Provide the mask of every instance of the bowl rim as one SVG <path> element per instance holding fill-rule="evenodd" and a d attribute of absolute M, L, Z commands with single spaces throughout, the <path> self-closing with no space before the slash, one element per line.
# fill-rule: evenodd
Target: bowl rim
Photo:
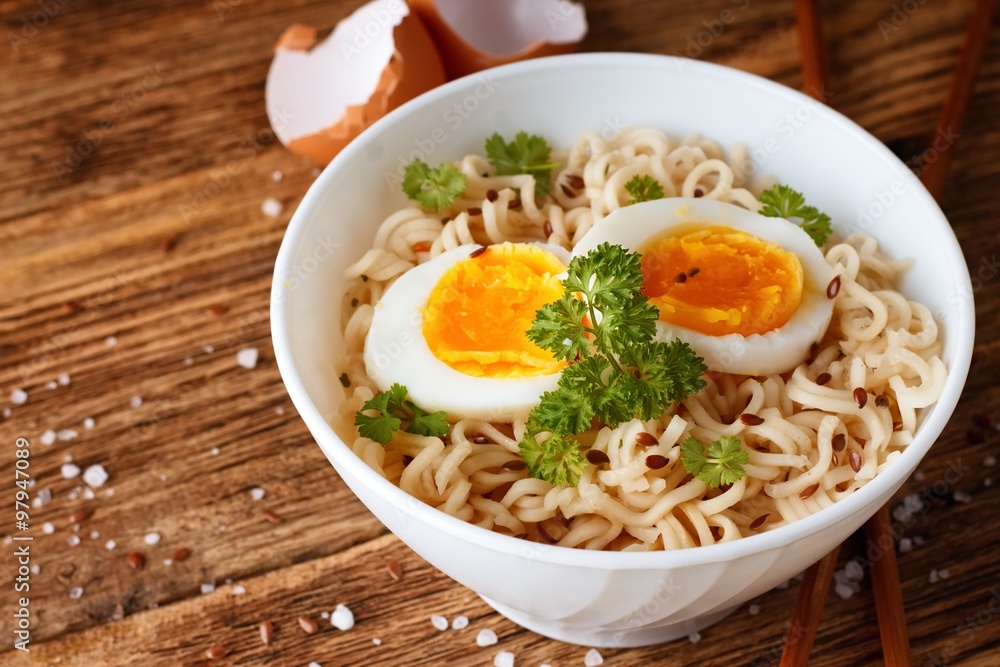
<path fill-rule="evenodd" d="M 272 338 L 276 361 L 288 394 L 318 445 L 360 483 L 397 507 L 408 507 L 407 515 L 456 539 L 508 555 L 524 557 L 551 564 L 596 569 L 666 569 L 730 561 L 749 555 L 789 546 L 868 508 L 874 513 L 879 507 L 869 507 L 909 476 L 948 423 L 963 390 L 970 366 L 975 332 L 973 293 L 967 265 L 955 234 L 937 203 L 901 161 L 887 147 L 846 116 L 797 91 L 757 75 L 726 66 L 674 56 L 611 52 L 601 52 L 546 57 L 510 64 L 462 77 L 418 96 L 372 124 L 333 159 L 307 191 L 289 223 L 276 259 L 272 284 L 270 313 Z M 964 268 L 963 299 L 950 323 L 949 336 L 957 336 L 955 352 L 942 395 L 914 434 L 914 440 L 891 466 L 853 494 L 816 513 L 770 531 L 727 542 L 687 549 L 643 552 L 616 552 L 585 550 L 524 541 L 464 522 L 413 497 L 374 471 L 345 444 L 321 414 L 306 391 L 290 350 L 283 277 L 291 270 L 295 249 L 304 233 L 306 220 L 312 217 L 323 192 L 381 131 L 408 115 L 453 96 L 460 96 L 479 85 L 486 74 L 501 80 L 528 74 L 610 65 L 626 68 L 673 67 L 679 76 L 694 76 L 738 89 L 755 88 L 797 104 L 812 104 L 815 112 L 878 153 L 899 176 L 911 178 L 916 202 L 926 213 L 928 223 L 940 227 L 948 240 L 937 252 L 955 269 Z"/>

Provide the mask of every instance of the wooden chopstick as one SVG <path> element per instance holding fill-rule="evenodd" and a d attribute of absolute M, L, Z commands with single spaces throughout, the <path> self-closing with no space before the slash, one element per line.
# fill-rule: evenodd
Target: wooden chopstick
<path fill-rule="evenodd" d="M 977 0 L 970 18 L 950 90 L 938 121 L 934 138 L 942 137 L 947 138 L 960 135 L 969 102 L 973 91 L 975 79 L 987 45 L 997 8 L 997 0 Z M 940 199 L 944 189 L 953 151 L 951 145 L 947 145 L 943 150 L 937 150 L 937 159 L 929 163 L 921 177 L 923 184 L 936 199 Z"/>
<path fill-rule="evenodd" d="M 971 16 L 951 87 L 936 128 L 935 137 L 956 137 L 960 134 L 980 63 L 984 54 L 999 0 L 977 0 Z M 841 548 L 837 548 L 807 570 L 798 597 L 780 663 L 781 667 L 799 667 L 807 664 Z M 895 550 L 889 549 L 873 562 L 871 576 L 886 667 L 908 667 L 912 661 Z M 826 93 L 826 63 L 819 24 L 816 0 L 797 0 L 795 5 L 803 70 L 803 81 L 806 92 L 821 99 Z M 953 146 L 948 143 L 922 173 L 921 180 L 932 195 L 938 200 L 944 189 Z M 883 544 L 884 535 L 893 543 L 888 507 L 883 507 L 864 525 L 868 543 Z"/>

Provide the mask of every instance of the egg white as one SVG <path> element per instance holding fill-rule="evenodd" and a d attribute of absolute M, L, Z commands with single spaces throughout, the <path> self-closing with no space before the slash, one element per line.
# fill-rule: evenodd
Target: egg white
<path fill-rule="evenodd" d="M 573 256 L 583 255 L 606 242 L 634 251 L 650 240 L 664 236 L 676 227 L 689 232 L 692 224 L 727 227 L 772 242 L 797 255 L 802 263 L 804 283 L 801 302 L 789 321 L 780 327 L 765 333 L 746 336 L 737 333 L 714 336 L 658 320 L 658 339 L 670 341 L 676 337 L 686 342 L 700 355 L 711 370 L 744 375 L 763 375 L 790 371 L 807 358 L 811 345 L 822 338 L 832 317 L 833 300 L 826 297 L 826 289 L 834 275 L 821 250 L 799 226 L 782 218 L 766 217 L 732 204 L 701 198 L 666 198 L 618 208 L 590 229 L 573 250 Z"/>
<path fill-rule="evenodd" d="M 389 287 L 375 306 L 371 325 L 365 342 L 364 357 L 367 373 L 384 392 L 394 383 L 404 384 L 413 403 L 428 411 L 444 410 L 452 419 L 473 418 L 496 422 L 506 422 L 527 417 L 528 412 L 539 403 L 542 394 L 556 389 L 560 373 L 518 378 L 497 378 L 470 376 L 453 369 L 434 355 L 423 336 L 423 311 L 433 289 L 449 269 L 482 246 L 467 244 L 446 252 L 404 273 Z M 565 265 L 569 263 L 569 253 L 560 246 L 538 243 L 537 245 L 553 253 Z M 489 318 L 491 313 L 483 312 L 480 317 Z"/>

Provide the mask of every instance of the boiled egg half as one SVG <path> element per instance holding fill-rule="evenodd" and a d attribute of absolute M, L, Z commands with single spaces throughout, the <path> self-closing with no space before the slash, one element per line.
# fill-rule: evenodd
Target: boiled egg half
<path fill-rule="evenodd" d="M 504 243 L 490 246 L 464 245 L 444 253 L 402 274 L 387 290 L 376 305 L 363 353 L 368 374 L 383 391 L 396 382 L 405 386 L 413 403 L 428 411 L 442 410 L 457 416 L 503 422 L 526 417 L 545 392 L 555 390 L 564 364 L 525 337 L 537 311 L 545 304 L 557 300 L 563 292 L 562 281 L 570 255 L 565 249 L 545 244 Z"/>
<path fill-rule="evenodd" d="M 690 345 L 711 370 L 744 375 L 763 375 L 790 371 L 807 358 L 811 345 L 822 338 L 832 317 L 833 301 L 825 292 L 835 274 L 818 246 L 799 226 L 782 218 L 766 217 L 732 204 L 700 198 L 666 198 L 618 208 L 594 226 L 574 248 L 573 256 L 585 254 L 606 241 L 640 253 L 644 283 L 643 292 L 659 310 L 658 337 L 664 340 L 679 338 Z"/>

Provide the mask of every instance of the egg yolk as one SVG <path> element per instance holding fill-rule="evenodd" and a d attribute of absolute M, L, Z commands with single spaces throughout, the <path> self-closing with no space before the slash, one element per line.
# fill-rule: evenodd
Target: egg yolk
<path fill-rule="evenodd" d="M 654 240 L 640 249 L 645 295 L 659 308 L 661 320 L 712 336 L 764 334 L 787 323 L 801 302 L 803 289 L 803 270 L 799 257 L 776 244 L 737 230 L 721 227 L 703 227 L 686 233 L 674 234 Z"/>
<path fill-rule="evenodd" d="M 447 271 L 432 290 L 424 311 L 423 335 L 431 351 L 437 358 L 456 370 L 468 375 L 491 377 L 526 377 L 556 373 L 565 365 L 549 352 L 538 347 L 525 336 L 541 306 L 558 299 L 563 291 L 561 280 L 555 277 L 566 269 L 554 254 L 538 246 L 506 243 L 487 247 L 483 252 L 458 262 Z"/>

